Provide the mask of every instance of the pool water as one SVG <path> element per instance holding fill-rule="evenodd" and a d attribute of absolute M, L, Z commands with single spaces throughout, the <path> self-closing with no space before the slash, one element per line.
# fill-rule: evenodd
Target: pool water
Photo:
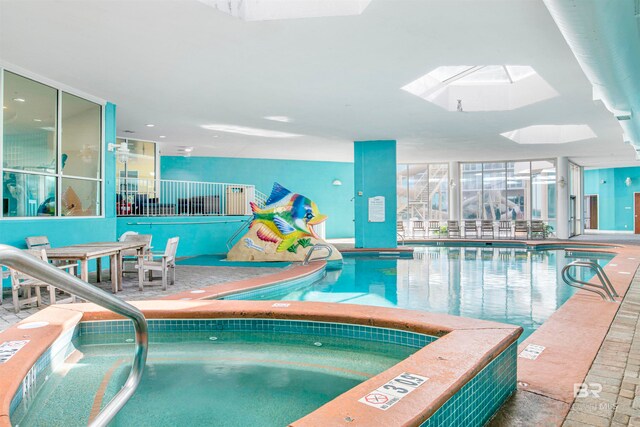
<path fill-rule="evenodd" d="M 153 333 L 144 377 L 138 390 L 110 425 L 115 426 L 173 426 L 182 425 L 267 426 L 284 426 L 300 418 L 365 380 L 387 369 L 412 354 L 418 349 L 394 344 L 333 337 L 290 334 L 278 334 L 276 343 L 272 332 L 209 332 Z M 130 333 L 80 336 L 75 345 L 78 352 L 70 357 L 82 355 L 76 363 L 70 363 L 53 372 L 42 386 L 26 413 L 21 408 L 12 418 L 12 422 L 21 426 L 86 426 L 92 407 L 104 406 L 124 383 L 129 372 L 133 351 L 132 344 L 126 342 Z M 103 399 L 96 391 L 105 386 Z"/>
<path fill-rule="evenodd" d="M 413 258 L 387 258 L 359 255 L 345 256 L 342 270 L 328 271 L 324 279 L 292 289 L 270 291 L 269 289 L 251 299 L 333 302 L 404 308 L 489 320 L 522 326 L 525 330 L 520 340 L 524 339 L 534 331 L 577 290 L 561 281 L 561 269 L 570 262 L 587 257 L 603 266 L 611 259 L 612 255 L 598 254 L 567 256 L 564 250 L 552 250 L 534 251 L 514 248 L 440 247 L 416 247 Z M 576 278 L 589 279 L 593 274 L 586 271 L 580 271 Z"/>

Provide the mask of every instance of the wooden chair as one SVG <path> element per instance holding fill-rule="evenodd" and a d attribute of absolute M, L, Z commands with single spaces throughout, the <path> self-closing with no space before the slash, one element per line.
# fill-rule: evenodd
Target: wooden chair
<path fill-rule="evenodd" d="M 144 283 L 144 274 L 147 270 L 150 274 L 149 281 L 153 281 L 153 271 L 162 271 L 162 286 L 163 290 L 167 290 L 167 283 L 170 269 L 172 274 L 171 282 L 172 286 L 175 282 L 175 260 L 179 238 L 180 237 L 173 237 L 168 240 L 164 253 L 160 254 L 155 254 L 153 253 L 138 255 L 138 262 L 136 266 L 138 270 L 139 284 L 139 290 L 142 291 Z"/>
<path fill-rule="evenodd" d="M 512 225 L 510 220 L 501 220 L 500 222 L 499 220 L 498 231 L 498 237 L 499 239 L 503 233 L 507 239 L 512 237 Z"/>
<path fill-rule="evenodd" d="M 431 237 L 433 231 L 439 238 L 440 232 L 440 222 L 438 221 L 429 221 L 428 224 L 428 236 Z"/>
<path fill-rule="evenodd" d="M 543 221 L 541 220 L 533 220 L 531 221 L 530 232 L 530 236 L 532 240 L 534 237 L 534 235 L 538 235 L 542 239 L 546 238 L 545 237 L 545 226 Z"/>
<path fill-rule="evenodd" d="M 416 231 L 422 231 L 423 237 L 424 238 L 426 237 L 426 233 L 427 231 L 425 227 L 424 221 L 418 220 L 413 222 L 412 227 L 412 237 L 415 238 L 415 235 Z"/>
<path fill-rule="evenodd" d="M 128 234 L 124 236 L 124 242 L 143 242 L 146 244 L 143 250 L 143 255 L 149 255 L 152 247 L 151 244 L 153 235 L 147 234 Z M 126 270 L 124 265 L 128 262 L 133 262 L 135 268 L 135 263 L 137 263 L 137 250 L 132 249 L 128 250 L 122 251 L 122 261 L 121 270 L 123 274 L 128 273 L 137 272 L 137 269 L 131 270 Z"/>
<path fill-rule="evenodd" d="M 47 236 L 31 236 L 24 238 L 28 249 L 36 249 L 38 250 L 43 249 L 47 249 L 52 248 Z M 57 266 L 67 266 L 71 265 L 73 266 L 77 266 L 77 262 L 73 262 L 61 260 L 55 260 L 51 262 Z"/>
<path fill-rule="evenodd" d="M 482 220 L 481 223 L 481 237 L 483 238 L 486 236 L 490 236 L 492 240 L 493 239 L 495 238 L 494 231 L 494 224 L 492 220 Z"/>
<path fill-rule="evenodd" d="M 23 273 L 13 269 L 9 269 L 9 273 L 11 278 L 12 295 L 15 313 L 18 313 L 24 306 L 33 304 L 37 307 L 42 306 L 41 288 L 47 288 L 49 292 L 50 300 L 51 305 L 58 303 L 73 302 L 77 301 L 74 295 L 62 300 L 56 300 L 56 294 L 57 288 L 50 284 L 31 277 Z M 26 250 L 32 255 L 38 258 L 45 262 L 48 262 L 46 252 L 43 248 L 39 249 Z M 56 267 L 65 270 L 74 275 L 77 264 L 60 265 Z M 21 299 L 19 297 L 20 291 L 23 291 L 25 298 Z M 32 290 L 34 294 L 32 297 Z"/>
<path fill-rule="evenodd" d="M 477 239 L 478 237 L 478 230 L 476 220 L 465 220 L 464 223 L 464 230 L 465 238 L 469 238 L 469 234 L 473 233 Z"/>
<path fill-rule="evenodd" d="M 524 234 L 524 238 L 528 240 L 529 234 L 529 229 L 528 224 L 526 220 L 517 220 L 515 221 L 514 232 L 514 238 L 516 238 L 520 233 L 520 235 Z"/>
<path fill-rule="evenodd" d="M 405 237 L 405 233 L 404 222 L 402 221 L 397 221 L 397 235 L 403 238 L 402 239 L 406 238 Z"/>
<path fill-rule="evenodd" d="M 447 222 L 447 235 L 450 239 L 451 238 L 453 234 L 459 238 L 461 237 L 461 233 L 459 224 L 457 220 L 450 220 L 448 221 Z"/>

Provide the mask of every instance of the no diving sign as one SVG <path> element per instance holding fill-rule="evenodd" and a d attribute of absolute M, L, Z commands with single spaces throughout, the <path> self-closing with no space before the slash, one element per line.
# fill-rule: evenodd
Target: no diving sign
<path fill-rule="evenodd" d="M 399 375 L 382 386 L 359 399 L 359 402 L 363 403 L 381 410 L 386 410 L 388 409 L 429 379 L 420 375 L 405 373 Z"/>

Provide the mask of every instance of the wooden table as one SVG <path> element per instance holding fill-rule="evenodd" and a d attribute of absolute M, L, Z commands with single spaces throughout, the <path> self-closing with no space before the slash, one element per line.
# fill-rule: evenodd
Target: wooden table
<path fill-rule="evenodd" d="M 81 279 L 88 282 L 88 261 L 95 258 L 97 262 L 97 280 L 101 282 L 101 258 L 106 257 L 110 257 L 110 271 L 113 294 L 122 289 L 122 273 L 121 269 L 122 261 L 122 252 L 126 250 L 134 250 L 141 255 L 147 243 L 143 242 L 95 242 L 89 243 L 46 249 L 47 257 L 51 260 L 63 260 L 81 262 Z"/>

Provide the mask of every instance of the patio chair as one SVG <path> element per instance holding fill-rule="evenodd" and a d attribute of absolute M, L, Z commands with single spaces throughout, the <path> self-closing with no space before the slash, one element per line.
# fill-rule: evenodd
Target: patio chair
<path fill-rule="evenodd" d="M 433 231 L 439 238 L 440 228 L 440 222 L 438 221 L 429 221 L 428 224 L 428 236 L 431 237 Z"/>
<path fill-rule="evenodd" d="M 400 236 L 403 240 L 405 237 L 405 232 L 404 225 L 403 221 L 397 221 L 397 235 Z"/>
<path fill-rule="evenodd" d="M 514 238 L 517 238 L 520 233 L 520 235 L 524 234 L 524 238 L 527 239 L 529 236 L 529 230 L 528 225 L 526 220 L 517 220 L 515 221 L 514 232 Z"/>
<path fill-rule="evenodd" d="M 465 238 L 469 238 L 469 234 L 473 233 L 477 239 L 478 237 L 478 230 L 476 220 L 465 220 L 464 223 L 464 230 Z"/>
<path fill-rule="evenodd" d="M 536 234 L 538 236 L 542 239 L 546 238 L 545 237 L 545 229 L 544 222 L 541 220 L 532 220 L 531 223 L 530 230 L 530 234 L 532 240 Z"/>
<path fill-rule="evenodd" d="M 511 238 L 512 236 L 512 225 L 510 220 L 500 220 L 498 226 L 498 238 L 499 238 L 504 234 L 505 238 Z"/>
<path fill-rule="evenodd" d="M 49 241 L 47 236 L 31 236 L 25 238 L 25 242 L 27 246 L 27 249 L 48 249 L 52 247 Z M 51 262 L 57 266 L 66 266 L 68 265 L 77 266 L 77 262 L 66 261 L 62 260 L 55 260 Z"/>
<path fill-rule="evenodd" d="M 11 280 L 12 295 L 15 314 L 17 313 L 25 306 L 34 304 L 38 307 L 42 306 L 41 288 L 45 288 L 49 290 L 50 302 L 51 305 L 58 303 L 73 302 L 77 301 L 74 295 L 62 300 L 56 300 L 56 293 L 59 289 L 54 286 L 40 280 L 36 279 L 16 270 L 10 268 L 9 272 Z M 39 249 L 26 250 L 32 255 L 40 259 L 45 262 L 48 262 L 46 252 L 43 248 Z M 56 267 L 67 271 L 71 274 L 75 274 L 76 264 L 69 264 Z M 25 297 L 22 299 L 18 298 L 21 290 Z M 32 297 L 32 290 L 34 294 Z"/>
<path fill-rule="evenodd" d="M 139 284 L 139 290 L 142 291 L 144 283 L 144 275 L 147 270 L 149 273 L 149 281 L 153 281 L 153 271 L 161 271 L 162 275 L 162 289 L 166 291 L 169 272 L 170 269 L 172 274 L 171 285 L 175 284 L 175 259 L 179 238 L 180 237 L 173 237 L 168 240 L 164 253 L 155 254 L 153 253 L 138 255 L 138 262 L 136 266 L 138 270 Z"/>
<path fill-rule="evenodd" d="M 447 222 L 447 234 L 448 238 L 451 238 L 453 234 L 459 238 L 461 237 L 461 233 L 459 224 L 457 220 L 450 220 L 448 221 Z"/>
<path fill-rule="evenodd" d="M 152 248 L 151 244 L 153 235 L 148 234 L 128 234 L 124 236 L 124 242 L 142 242 L 147 243 L 143 249 L 143 254 L 148 255 Z M 126 263 L 129 262 L 129 263 L 133 262 L 135 268 L 135 263 L 137 263 L 137 250 L 133 249 L 122 251 L 122 262 L 121 269 L 122 273 L 136 273 L 137 269 L 130 270 L 126 270 Z"/>
<path fill-rule="evenodd" d="M 495 238 L 494 231 L 494 224 L 492 220 L 482 220 L 481 223 L 481 237 L 483 238 L 486 236 L 490 236 L 492 240 L 493 239 Z"/>
<path fill-rule="evenodd" d="M 425 227 L 424 221 L 418 220 L 413 222 L 412 231 L 412 237 L 415 238 L 415 235 L 416 231 L 422 231 L 423 237 L 424 238 L 426 237 L 426 233 L 427 231 Z"/>

